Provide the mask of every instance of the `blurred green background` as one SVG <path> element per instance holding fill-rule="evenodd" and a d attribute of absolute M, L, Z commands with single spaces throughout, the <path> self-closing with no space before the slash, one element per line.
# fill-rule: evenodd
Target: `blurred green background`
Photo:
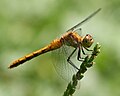
<path fill-rule="evenodd" d="M 96 42 L 94 43 L 99 42 L 102 46 L 100 55 L 96 59 L 96 64 L 92 68 L 88 70 L 81 82 L 81 86 L 73 96 L 120 96 L 120 54 L 120 0 L 61 0 L 0 0 L 0 96 L 61 96 L 65 90 L 68 83 L 62 79 L 56 72 L 52 63 L 51 57 L 50 53 L 45 54 L 38 57 L 16 68 L 11 70 L 7 69 L 8 65 L 14 60 L 31 52 L 43 47 L 48 44 L 54 39 L 64 33 L 68 29 L 77 23 L 84 19 L 90 14 L 99 8 L 102 8 L 101 12 L 100 12 L 88 22 L 81 26 L 82 28 L 82 35 L 85 35 L 87 33 L 92 34 Z"/>

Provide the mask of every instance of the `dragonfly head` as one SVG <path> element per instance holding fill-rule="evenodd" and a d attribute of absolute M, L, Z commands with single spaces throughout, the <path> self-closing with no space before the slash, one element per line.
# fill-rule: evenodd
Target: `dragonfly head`
<path fill-rule="evenodd" d="M 82 45 L 87 48 L 88 48 L 92 45 L 94 41 L 91 35 L 87 34 L 83 39 L 82 41 Z"/>

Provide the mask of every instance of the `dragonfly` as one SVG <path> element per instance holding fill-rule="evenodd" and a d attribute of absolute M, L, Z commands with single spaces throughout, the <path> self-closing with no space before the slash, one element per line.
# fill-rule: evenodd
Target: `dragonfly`
<path fill-rule="evenodd" d="M 82 29 L 78 27 L 82 26 L 81 25 L 97 14 L 101 9 L 100 7 L 99 9 L 98 9 L 94 12 L 91 14 L 86 18 L 82 21 L 77 24 L 68 30 L 59 38 L 53 40 L 51 43 L 44 47 L 38 50 L 33 52 L 18 59 L 12 62 L 12 63 L 7 67 L 11 69 L 12 68 L 17 67 L 17 66 L 22 64 L 42 54 L 47 53 L 47 52 L 56 50 L 60 48 L 65 45 L 69 47 L 73 47 L 74 49 L 69 56 L 68 56 L 66 61 L 73 67 L 78 70 L 80 69 L 72 62 L 71 58 L 76 51 L 78 50 L 77 55 L 77 59 L 78 61 L 82 61 L 83 57 L 81 56 L 81 52 L 85 55 L 87 54 L 84 51 L 84 50 L 91 51 L 89 48 L 90 48 L 94 41 L 92 36 L 89 34 L 87 34 L 84 36 L 79 35 L 79 34 L 75 31 L 79 29 L 80 30 Z M 58 53 L 57 55 L 59 55 Z"/>

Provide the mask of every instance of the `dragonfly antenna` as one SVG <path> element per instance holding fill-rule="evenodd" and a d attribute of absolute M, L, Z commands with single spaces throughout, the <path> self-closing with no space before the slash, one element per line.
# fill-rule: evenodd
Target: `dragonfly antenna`
<path fill-rule="evenodd" d="M 71 28 L 65 32 L 67 32 L 72 31 L 78 27 L 79 26 L 80 26 L 91 18 L 98 13 L 101 9 L 100 7 L 99 9 L 98 9 L 90 15 L 85 19 Z"/>

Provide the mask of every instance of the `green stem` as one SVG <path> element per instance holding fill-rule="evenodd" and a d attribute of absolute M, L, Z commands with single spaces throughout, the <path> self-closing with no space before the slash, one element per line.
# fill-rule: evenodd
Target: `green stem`
<path fill-rule="evenodd" d="M 88 68 L 93 67 L 91 66 L 95 63 L 93 62 L 94 60 L 100 52 L 100 47 L 102 47 L 98 44 L 100 43 L 97 43 L 94 48 L 91 55 L 87 55 L 84 60 L 80 66 L 80 67 L 79 71 L 75 74 L 73 75 L 72 79 L 73 80 L 69 82 L 67 88 L 64 93 L 63 96 L 72 96 L 75 91 L 76 91 L 76 87 L 78 83 L 78 81 L 82 79 L 84 77 L 84 73 L 86 72 Z"/>

